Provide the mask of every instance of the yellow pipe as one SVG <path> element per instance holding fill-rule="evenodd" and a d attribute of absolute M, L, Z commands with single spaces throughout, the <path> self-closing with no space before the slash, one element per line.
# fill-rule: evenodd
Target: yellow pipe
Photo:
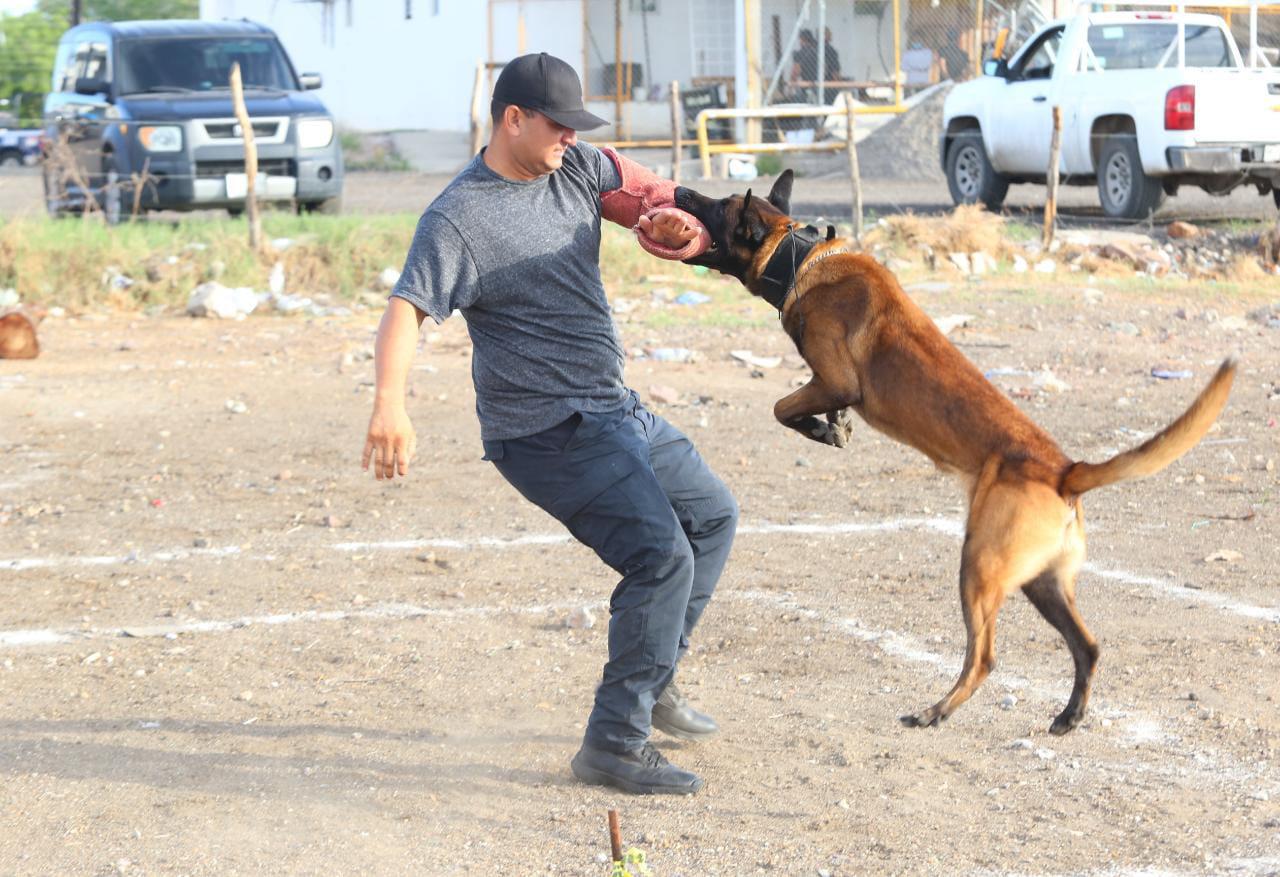
<path fill-rule="evenodd" d="M 700 111 L 696 118 L 696 125 L 703 178 L 711 178 L 710 156 L 714 153 L 744 152 L 832 151 L 845 148 L 845 144 L 841 142 L 810 144 L 772 143 L 723 143 L 711 146 L 708 136 L 707 123 L 710 118 L 797 118 L 848 115 L 847 105 L 843 108 L 778 107 L 735 109 L 708 108 Z M 907 108 L 900 103 L 896 105 L 853 108 L 855 115 L 899 114 Z"/>
<path fill-rule="evenodd" d="M 705 110 L 696 116 L 697 135 L 704 179 L 711 178 L 710 148 Z"/>

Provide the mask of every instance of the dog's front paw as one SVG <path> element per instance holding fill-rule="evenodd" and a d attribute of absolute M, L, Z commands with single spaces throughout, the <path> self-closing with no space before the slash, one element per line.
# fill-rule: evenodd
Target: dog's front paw
<path fill-rule="evenodd" d="M 854 416 L 849 408 L 843 408 L 827 414 L 830 439 L 829 443 L 839 448 L 845 448 L 850 442 L 854 426 Z"/>

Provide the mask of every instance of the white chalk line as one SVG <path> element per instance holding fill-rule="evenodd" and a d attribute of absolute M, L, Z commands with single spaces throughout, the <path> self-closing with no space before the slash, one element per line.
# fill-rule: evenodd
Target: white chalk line
<path fill-rule="evenodd" d="M 739 525 L 738 534 L 749 536 L 790 535 L 834 536 L 907 531 L 931 532 L 959 539 L 963 536 L 963 526 L 956 520 L 936 517 L 928 518 L 910 517 L 871 522 L 808 523 L 764 523 Z M 1280 623 L 1280 607 L 1258 606 L 1218 592 L 1191 587 L 1164 579 L 1100 567 L 1088 562 L 1081 571 L 1105 581 L 1146 587 L 1159 595 L 1204 606 L 1250 619 Z M 246 555 L 236 546 L 200 549 L 172 549 L 149 553 L 136 550 L 124 555 L 32 557 L 0 560 L 0 569 L 17 571 L 74 566 L 108 566 L 173 562 L 194 557 L 240 557 L 251 560 L 275 560 L 275 555 Z M 570 545 L 573 541 L 567 532 L 513 537 L 479 537 L 471 539 L 435 538 L 401 540 L 340 542 L 325 547 L 345 553 L 363 553 L 433 549 L 471 550 L 476 549 L 504 550 L 532 546 Z"/>
<path fill-rule="evenodd" d="M 171 639 L 183 634 L 219 633 L 260 626 L 265 627 L 294 624 L 364 619 L 406 620 L 426 617 L 453 618 L 489 616 L 508 614 L 535 615 L 567 610 L 582 604 L 573 602 L 512 607 L 482 606 L 439 608 L 400 603 L 381 603 L 360 609 L 346 610 L 313 610 L 242 617 L 226 620 L 196 620 L 159 625 L 132 625 L 84 630 L 78 629 L 36 629 L 0 631 L 0 647 L 17 648 L 27 646 L 54 645 L 100 639 L 161 637 Z"/>
<path fill-rule="evenodd" d="M 1040 872 L 1033 874 L 1026 872 L 994 872 L 986 869 L 970 873 L 987 877 L 1273 877 L 1280 872 L 1280 857 L 1231 857 L 1215 862 L 1209 870 L 1172 870 L 1151 866 L 1114 866 L 1099 870 L 1048 873 Z"/>

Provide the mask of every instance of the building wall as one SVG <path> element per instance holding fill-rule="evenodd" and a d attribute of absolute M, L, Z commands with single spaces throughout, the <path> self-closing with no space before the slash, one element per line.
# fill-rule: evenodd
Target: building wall
<path fill-rule="evenodd" d="M 322 73 L 324 85 L 318 94 L 342 125 L 359 130 L 468 130 L 475 67 L 488 53 L 488 3 L 478 0 L 408 0 L 413 17 L 405 19 L 406 0 L 359 3 L 343 0 L 330 3 L 289 0 L 201 0 L 200 9 L 202 19 L 247 18 L 275 29 L 298 70 Z"/>

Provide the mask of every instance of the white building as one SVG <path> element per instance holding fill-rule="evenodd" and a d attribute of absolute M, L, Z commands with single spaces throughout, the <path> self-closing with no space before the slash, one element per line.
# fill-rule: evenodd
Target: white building
<path fill-rule="evenodd" d="M 583 78 L 592 111 L 608 119 L 623 118 L 623 130 L 602 130 L 605 138 L 669 136 L 668 84 L 676 79 L 683 90 L 723 83 L 730 105 L 744 105 L 747 92 L 747 16 L 753 17 L 754 51 L 762 56 L 763 75 L 756 79 L 756 87 L 764 90 L 779 63 L 789 68 L 788 40 L 801 13 L 807 16 L 804 24 L 820 34 L 820 23 L 831 28 L 850 77 L 887 77 L 884 46 L 892 43 L 892 32 L 885 29 L 885 17 L 857 13 L 866 6 L 849 0 L 426 0 L 200 0 L 202 19 L 250 18 L 274 29 L 299 70 L 323 74 L 322 99 L 344 126 L 358 130 L 468 130 L 477 64 L 499 64 L 523 52 L 546 51 L 568 60 Z M 620 107 L 615 98 L 616 71 L 613 63 L 619 44 L 624 63 L 626 101 Z"/>

